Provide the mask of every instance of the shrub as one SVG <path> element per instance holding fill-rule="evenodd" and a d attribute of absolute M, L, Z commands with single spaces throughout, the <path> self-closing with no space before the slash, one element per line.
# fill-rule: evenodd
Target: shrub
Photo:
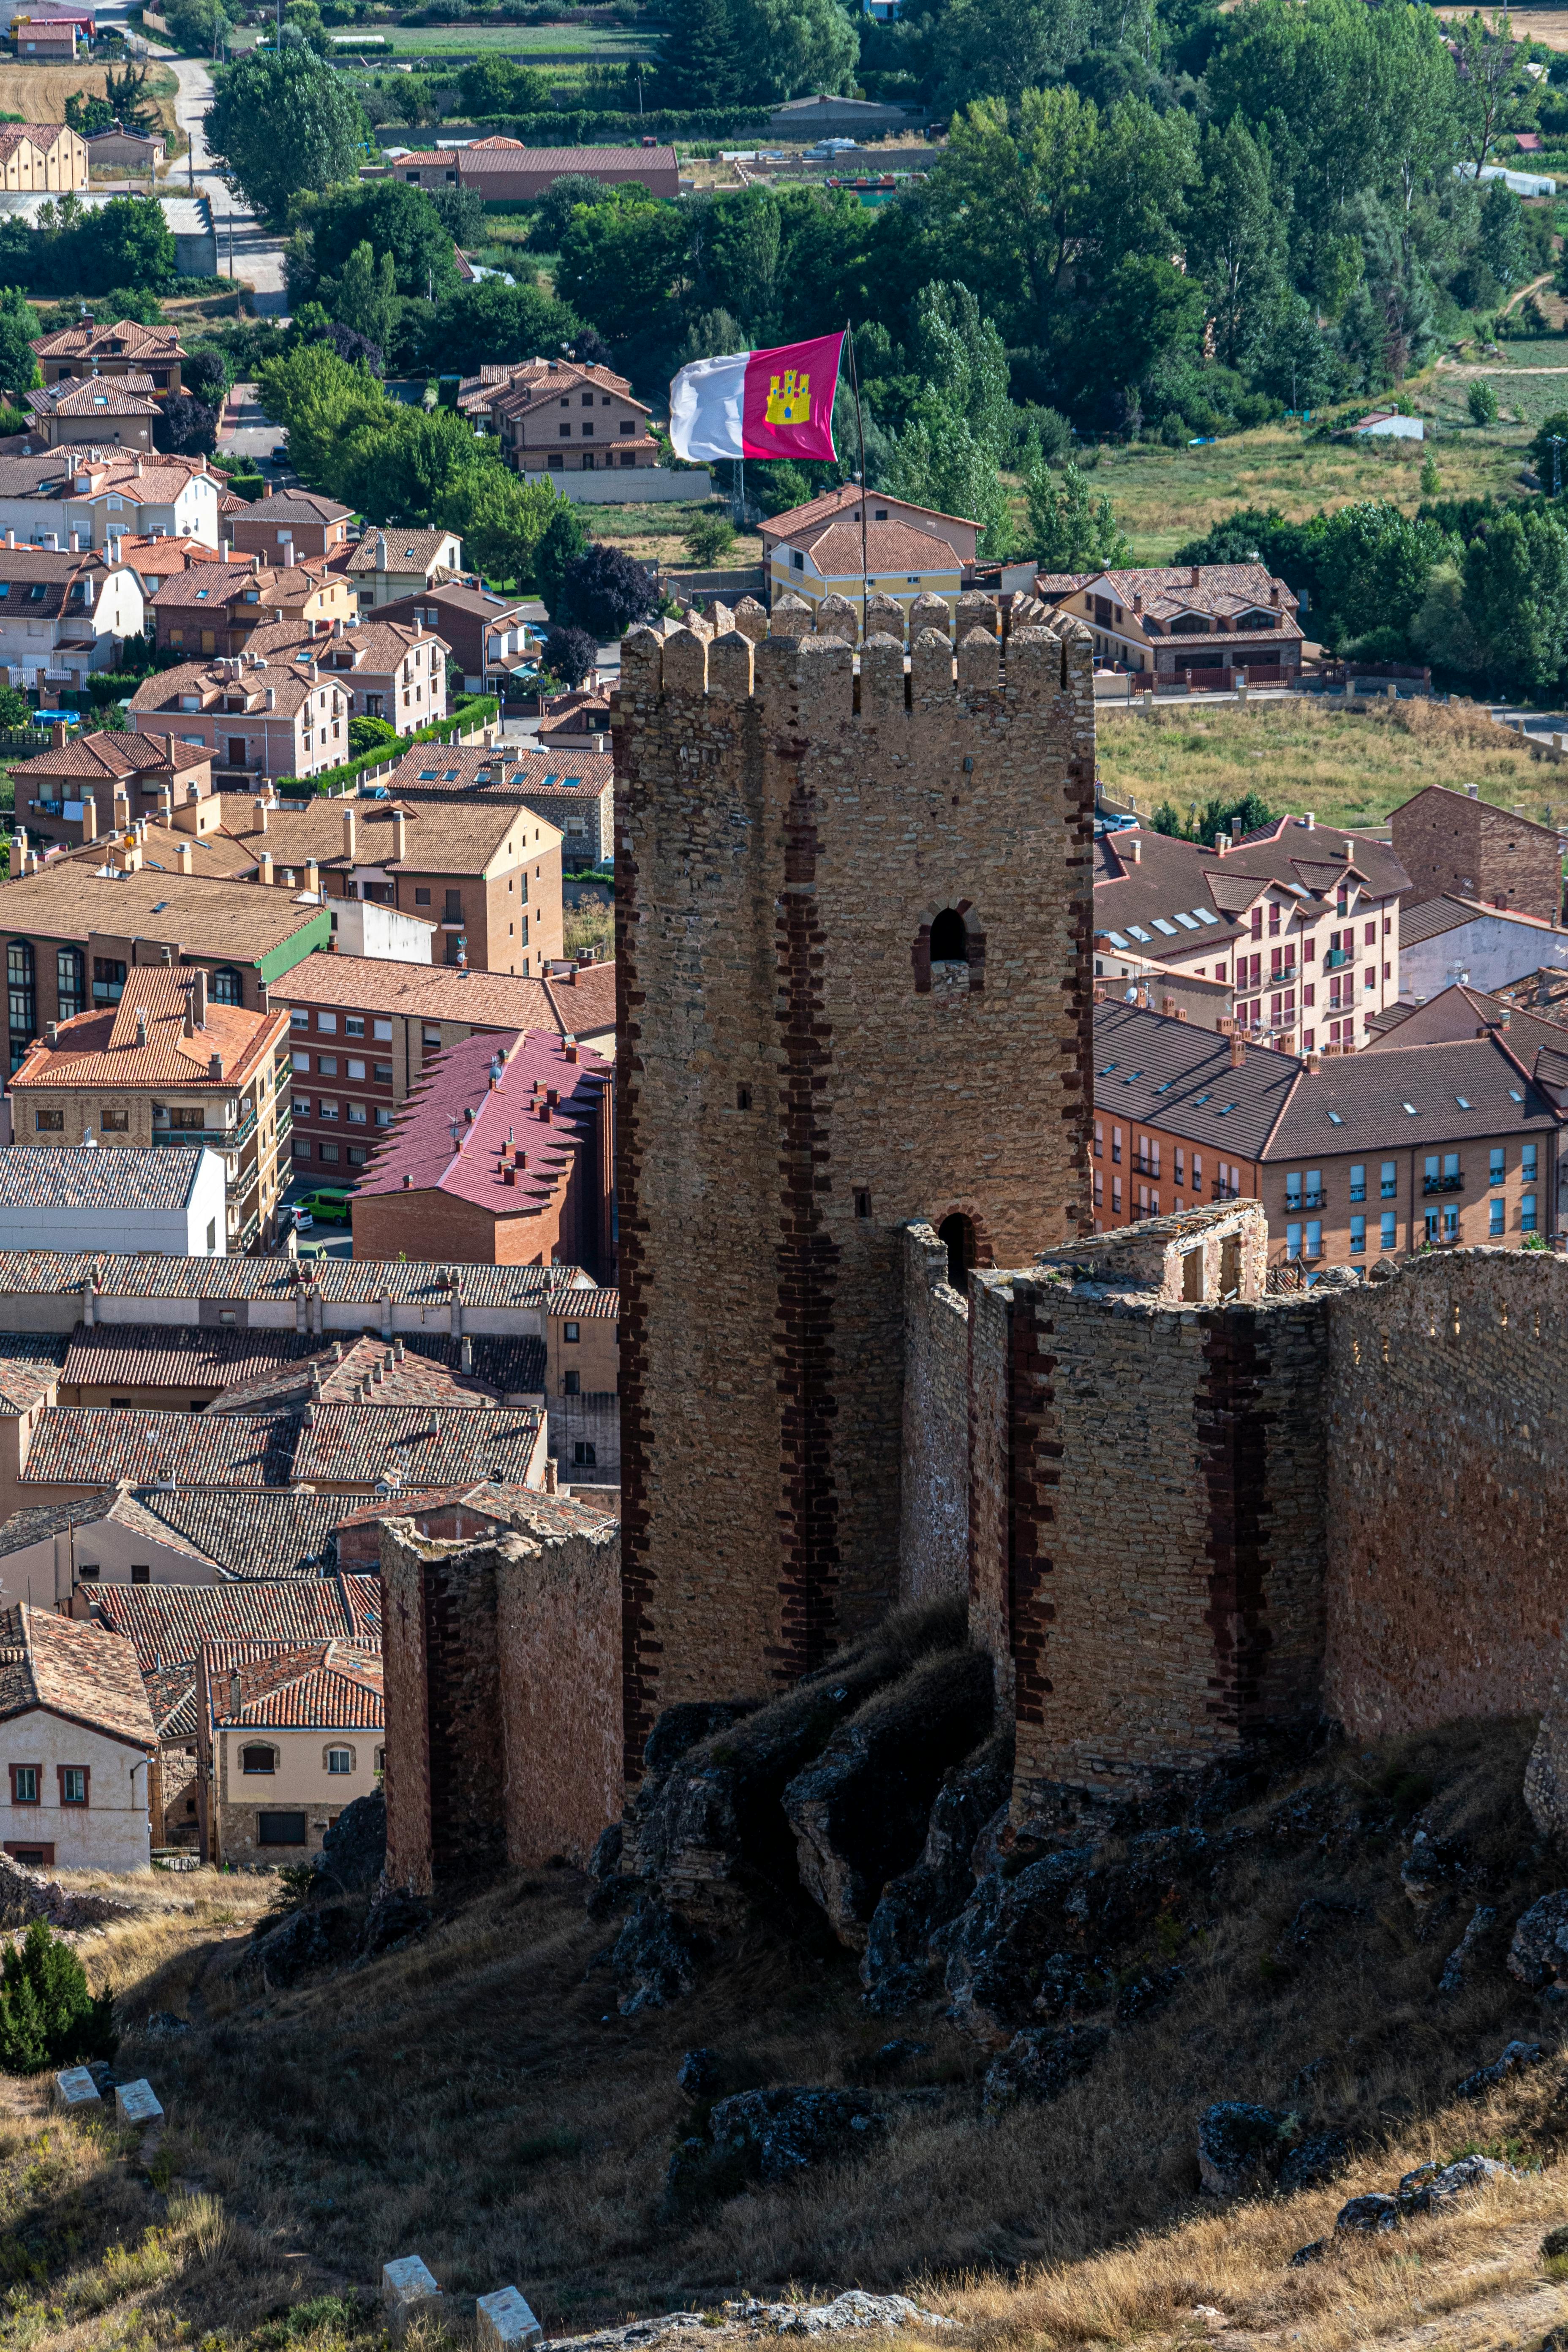
<path fill-rule="evenodd" d="M 717 513 L 701 513 L 695 519 L 685 538 L 685 549 L 691 563 L 700 568 L 710 568 L 719 565 L 733 545 L 736 534 L 733 525 L 726 516 Z"/>
<path fill-rule="evenodd" d="M 1499 412 L 1497 394 L 1490 381 L 1483 378 L 1471 383 L 1468 395 L 1468 407 L 1472 423 L 1479 427 L 1491 425 L 1497 422 Z"/>
<path fill-rule="evenodd" d="M 565 566 L 559 610 L 552 608 L 552 618 L 594 632 L 596 643 L 604 644 L 621 635 L 629 627 L 650 617 L 658 608 L 657 593 L 647 568 L 616 546 L 596 542 Z"/>
<path fill-rule="evenodd" d="M 111 1989 L 92 1996 L 76 1952 L 52 1933 L 46 1920 L 34 1920 L 21 1948 L 7 1950 L 0 1972 L 0 2068 L 25 2075 L 92 2058 L 112 2059 L 118 2044 Z"/>
<path fill-rule="evenodd" d="M 547 632 L 542 649 L 543 663 L 550 672 L 569 688 L 575 689 L 595 665 L 598 641 L 588 630 L 563 625 L 554 625 Z"/>

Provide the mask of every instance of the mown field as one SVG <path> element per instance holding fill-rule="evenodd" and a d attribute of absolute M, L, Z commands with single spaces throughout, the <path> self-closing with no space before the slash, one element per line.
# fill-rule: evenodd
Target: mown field
<path fill-rule="evenodd" d="M 1406 700 L 1383 711 L 1354 715 L 1307 700 L 1195 711 L 1161 710 L 1152 717 L 1102 714 L 1098 742 L 1100 780 L 1114 799 L 1134 802 L 1146 815 L 1168 801 L 1185 817 L 1213 798 L 1237 798 L 1253 789 L 1275 810 L 1299 814 L 1310 809 L 1321 823 L 1373 825 L 1428 782 L 1463 791 L 1474 782 L 1481 797 L 1544 823 L 1561 821 L 1568 804 L 1568 769 L 1536 760 L 1479 707 L 1458 700 L 1446 705 Z"/>
<path fill-rule="evenodd" d="M 78 90 L 100 97 L 106 95 L 106 70 L 102 65 L 35 66 L 0 58 L 0 110 L 37 121 L 63 121 L 66 97 Z M 174 105 L 177 90 L 175 76 L 165 67 L 154 67 L 149 78 L 148 97 L 155 102 L 165 134 L 176 131 Z"/>

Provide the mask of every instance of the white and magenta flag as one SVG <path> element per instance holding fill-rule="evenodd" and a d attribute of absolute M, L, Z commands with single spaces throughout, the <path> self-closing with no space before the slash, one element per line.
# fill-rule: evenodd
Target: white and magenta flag
<path fill-rule="evenodd" d="M 834 460 L 832 415 L 844 337 L 841 332 L 786 346 L 698 361 L 679 372 L 670 387 L 670 437 L 677 457 L 688 461 L 748 458 L 763 459 Z"/>

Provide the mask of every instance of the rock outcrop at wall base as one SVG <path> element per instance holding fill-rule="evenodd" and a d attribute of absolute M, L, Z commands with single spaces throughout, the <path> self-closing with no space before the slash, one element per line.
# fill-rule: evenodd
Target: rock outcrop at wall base
<path fill-rule="evenodd" d="M 954 1918 L 973 1893 L 973 1860 L 981 1836 L 989 1824 L 1005 1825 L 1013 1767 L 1014 1742 L 1010 1727 L 946 1774 L 931 1808 L 925 1843 L 918 1864 L 885 1885 L 868 1923 L 860 1969 L 866 2008 L 877 2015 L 896 2015 L 930 1991 L 940 1961 L 931 1943 L 936 1931 Z"/>

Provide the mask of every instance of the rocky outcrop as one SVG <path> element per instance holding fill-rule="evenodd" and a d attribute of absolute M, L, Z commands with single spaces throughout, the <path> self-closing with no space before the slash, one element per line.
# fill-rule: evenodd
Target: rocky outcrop
<path fill-rule="evenodd" d="M 1508 1972 L 1531 1990 L 1543 1990 L 1568 1980 L 1568 1889 L 1557 1889 L 1541 1897 L 1517 1921 L 1507 1961 Z"/>
<path fill-rule="evenodd" d="M 1400 2179 L 1397 2202 L 1405 2214 L 1432 2212 L 1495 2181 L 1518 2177 L 1512 2167 L 1474 2153 L 1442 2167 L 1432 2162 L 1412 2170 Z"/>
<path fill-rule="evenodd" d="M 1110 2039 L 1109 2030 L 1101 2027 L 1035 2028 L 1023 2030 L 988 2068 L 983 2085 L 983 2114 L 991 2120 L 1020 2103 L 1040 2104 L 1058 2096 L 1069 2084 L 1089 2072 Z"/>
<path fill-rule="evenodd" d="M 1543 2054 L 1541 2045 L 1516 2040 L 1509 2042 L 1497 2060 L 1466 2076 L 1457 2086 L 1457 2096 L 1481 2097 L 1489 2089 L 1500 2084 L 1515 2072 L 1540 2063 Z"/>
<path fill-rule="evenodd" d="M 384 1867 L 386 1843 L 386 1815 L 384 1791 L 377 1790 L 350 1803 L 325 1832 L 321 1851 L 312 1861 L 313 1872 L 345 1893 L 358 1892 L 376 1885 Z"/>
<path fill-rule="evenodd" d="M 931 1805 L 924 1844 L 918 1863 L 884 1886 L 868 1926 L 860 1969 L 866 2007 L 877 2015 L 897 2015 L 927 1992 L 942 1959 L 931 1945 L 936 1931 L 955 1918 L 973 1892 L 972 1859 L 986 1824 L 1005 1816 L 1013 1772 L 1014 1739 L 1010 1727 L 946 1773 Z"/>
<path fill-rule="evenodd" d="M 718 2103 L 711 2112 L 710 2136 L 715 2154 L 739 2162 L 748 2176 L 769 2182 L 786 2180 L 816 2166 L 856 2158 L 887 2136 L 888 2122 L 874 2096 L 860 2090 L 787 2087 L 744 2092 Z"/>
<path fill-rule="evenodd" d="M 57 1929 L 69 1931 L 85 1929 L 131 1916 L 131 1906 L 106 1895 L 68 1893 L 58 1882 L 39 1875 L 4 1854 L 0 1854 L 0 1928 L 24 1928 L 40 1917 Z"/>
<path fill-rule="evenodd" d="M 700 1943 L 686 1920 L 656 1897 L 646 1895 L 637 1900 L 614 1948 L 611 1964 L 619 1991 L 619 2013 L 629 2016 L 664 2006 L 692 1990 L 697 1980 Z"/>
<path fill-rule="evenodd" d="M 795 1836 L 782 1802 L 785 1791 L 870 1699 L 941 1653 L 968 1653 L 965 1604 L 956 1600 L 923 1609 L 895 1612 L 880 1627 L 776 1701 L 733 1717 L 681 1746 L 695 1710 L 670 1710 L 681 1722 L 661 1717 L 648 1742 L 648 1758 L 674 1759 L 649 1763 L 649 1777 L 628 1811 L 624 1867 L 657 1889 L 666 1902 L 698 1911 L 717 1924 L 738 1924 L 753 1895 L 801 1895 Z"/>
<path fill-rule="evenodd" d="M 946 1771 L 969 1755 L 990 1732 L 994 1701 L 994 1671 L 988 1654 L 962 1649 L 930 1657 L 861 1707 L 852 1721 L 833 1736 L 817 1759 L 786 1786 L 781 1803 L 795 1835 L 799 1882 L 850 1949 L 864 1950 L 870 1921 L 885 1885 L 912 1866 L 927 1841 L 934 1799 Z"/>
<path fill-rule="evenodd" d="M 1277 2183 L 1281 2194 L 1292 2194 L 1325 2184 L 1342 2169 L 1350 2158 L 1349 2144 L 1342 2133 L 1332 2131 L 1317 2135 L 1289 2149 L 1279 2166 Z"/>
<path fill-rule="evenodd" d="M 310 1972 L 344 1961 L 353 1953 L 360 1925 L 357 1916 L 345 1906 L 332 1905 L 299 1910 L 276 1923 L 262 1922 L 240 1964 L 240 1974 L 258 1974 L 268 1989 L 286 1989 Z"/>
<path fill-rule="evenodd" d="M 1400 2226 L 1400 2209 L 1396 2199 L 1381 2192 L 1372 2192 L 1352 2199 L 1341 2210 L 1335 2221 L 1335 2231 L 1379 2234 L 1393 2231 Z"/>
<path fill-rule="evenodd" d="M 1224 2102 L 1210 2105 L 1199 2121 L 1197 2149 L 1202 2190 L 1207 2195 L 1226 2198 L 1247 2194 L 1273 2178 L 1288 2145 L 1291 2119 L 1264 2106 L 1242 2102 Z"/>

